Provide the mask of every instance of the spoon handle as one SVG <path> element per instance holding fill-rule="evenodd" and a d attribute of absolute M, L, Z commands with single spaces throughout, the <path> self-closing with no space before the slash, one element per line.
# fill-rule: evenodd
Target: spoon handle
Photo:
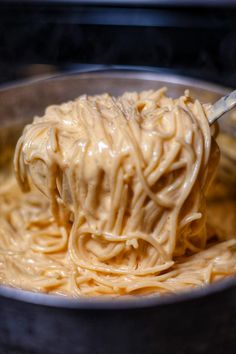
<path fill-rule="evenodd" d="M 236 106 L 236 90 L 221 98 L 214 103 L 210 111 L 209 117 L 208 118 L 210 125 L 212 124 L 225 113 L 229 111 Z"/>

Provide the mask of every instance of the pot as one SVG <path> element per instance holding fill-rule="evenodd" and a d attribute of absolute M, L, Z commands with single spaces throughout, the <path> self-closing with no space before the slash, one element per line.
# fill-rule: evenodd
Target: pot
<path fill-rule="evenodd" d="M 230 278 L 205 287 L 175 295 L 121 298 L 88 298 L 74 299 L 31 292 L 0 286 L 0 353 L 5 354 L 131 354 L 185 354 L 226 353 L 235 352 L 236 338 L 236 278 Z M 49 78 L 45 77 L 2 87 L 0 91 L 0 118 L 1 122 L 0 135 L 0 167 L 10 166 L 11 157 L 16 142 L 24 125 L 31 120 L 33 116 L 42 114 L 46 106 L 67 101 L 84 93 L 93 94 L 108 92 L 117 95 L 125 91 L 138 91 L 146 89 L 157 89 L 163 86 L 168 86 L 169 94 L 178 97 L 188 87 L 193 95 L 204 102 L 213 102 L 221 96 L 227 93 L 227 89 L 208 83 L 186 78 L 158 73 L 151 70 L 112 69 L 95 71 L 72 73 Z M 222 122 L 223 129 L 232 132 L 227 115 Z"/>

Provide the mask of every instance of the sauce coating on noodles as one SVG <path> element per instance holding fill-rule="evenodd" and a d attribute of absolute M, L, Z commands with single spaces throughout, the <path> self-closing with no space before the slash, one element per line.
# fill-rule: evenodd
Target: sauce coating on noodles
<path fill-rule="evenodd" d="M 26 126 L 15 150 L 14 164 L 17 183 L 14 176 L 0 185 L 1 220 L 0 237 L 0 283 L 26 289 L 74 296 L 93 295 L 119 295 L 175 292 L 190 287 L 200 286 L 236 272 L 235 246 L 236 239 L 220 232 L 214 222 L 207 223 L 206 195 L 218 165 L 219 152 L 207 120 L 207 108 L 191 98 L 187 91 L 182 97 L 175 99 L 166 96 L 166 90 L 126 93 L 116 98 L 106 94 L 94 96 L 82 96 L 75 100 L 61 105 L 47 107 L 44 117 L 35 117 L 32 123 Z"/>

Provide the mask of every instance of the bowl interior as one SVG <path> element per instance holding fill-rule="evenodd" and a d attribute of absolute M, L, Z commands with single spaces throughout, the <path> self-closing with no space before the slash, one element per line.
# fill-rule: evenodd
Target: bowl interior
<path fill-rule="evenodd" d="M 108 70 L 104 71 L 83 73 L 76 73 L 54 77 L 49 79 L 39 79 L 32 81 L 28 81 L 13 85 L 2 87 L 0 91 L 0 167 L 5 169 L 8 173 L 11 168 L 12 157 L 17 140 L 20 135 L 24 125 L 31 121 L 33 117 L 42 115 L 45 109 L 48 105 L 61 103 L 75 98 L 84 93 L 90 95 L 108 92 L 114 95 L 122 94 L 125 91 L 138 91 L 152 89 L 157 89 L 164 86 L 168 88 L 169 95 L 177 97 L 183 94 L 186 89 L 189 89 L 193 97 L 197 98 L 202 102 L 214 102 L 221 96 L 226 94 L 229 91 L 225 88 L 196 80 L 150 72 L 133 72 L 118 70 Z M 26 301 L 40 303 L 48 305 L 73 307 L 84 306 L 90 308 L 95 306 L 106 307 L 115 306 L 119 303 L 121 307 L 148 306 L 181 300 L 181 301 L 196 296 L 204 296 L 211 292 L 223 290 L 226 286 L 236 286 L 236 279 L 223 281 L 219 284 L 214 284 L 209 286 L 204 289 L 199 289 L 183 294 L 173 296 L 169 294 L 166 298 L 155 296 L 146 298 L 126 299 L 121 298 L 117 300 L 107 299 L 98 299 L 91 301 L 91 299 L 76 300 L 66 299 L 49 295 L 35 294 L 15 289 L 0 287 L 0 295 L 15 298 Z M 221 121 L 222 130 L 234 135 L 230 115 L 226 115 Z"/>

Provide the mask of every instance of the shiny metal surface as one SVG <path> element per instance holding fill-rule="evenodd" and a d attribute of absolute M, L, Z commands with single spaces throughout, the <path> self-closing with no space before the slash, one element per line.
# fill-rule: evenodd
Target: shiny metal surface
<path fill-rule="evenodd" d="M 234 91 L 233 91 L 227 95 L 222 97 L 214 103 L 211 109 L 209 117 L 208 116 L 210 124 L 212 124 L 214 123 L 225 114 L 232 110 L 236 105 L 236 90 Z"/>

